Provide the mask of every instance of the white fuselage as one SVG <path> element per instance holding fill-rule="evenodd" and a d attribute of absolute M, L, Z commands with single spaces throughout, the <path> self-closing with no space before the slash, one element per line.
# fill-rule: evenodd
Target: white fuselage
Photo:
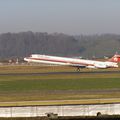
<path fill-rule="evenodd" d="M 29 57 L 23 59 L 26 61 L 31 62 L 35 62 L 49 64 L 63 65 L 67 65 L 79 67 L 95 68 L 105 68 L 114 67 L 118 67 L 117 63 L 113 62 L 108 62 L 110 61 L 106 62 L 91 60 L 89 60 L 74 58 L 61 57 L 53 56 L 43 55 L 37 54 L 33 54 Z"/>

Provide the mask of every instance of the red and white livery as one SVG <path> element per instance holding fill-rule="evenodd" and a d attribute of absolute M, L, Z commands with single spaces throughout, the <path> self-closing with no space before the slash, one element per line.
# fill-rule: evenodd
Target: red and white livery
<path fill-rule="evenodd" d="M 102 61 L 90 60 L 75 58 L 60 57 L 56 56 L 42 55 L 38 54 L 33 54 L 29 57 L 24 58 L 25 61 L 30 62 L 35 62 L 47 64 L 61 65 L 74 66 L 78 68 L 117 68 L 118 66 L 118 62 L 120 62 L 120 55 L 115 54 L 112 58 L 107 61 Z"/>

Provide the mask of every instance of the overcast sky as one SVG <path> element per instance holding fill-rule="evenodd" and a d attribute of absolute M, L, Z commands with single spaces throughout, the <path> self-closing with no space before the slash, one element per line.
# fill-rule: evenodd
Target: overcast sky
<path fill-rule="evenodd" d="M 52 33 L 56 32 L 70 34 L 74 35 L 83 34 L 94 34 L 109 33 L 113 33 L 120 34 L 120 0 L 0 0 L 0 33 L 11 32 L 31 31 L 36 32 L 45 32 Z"/>

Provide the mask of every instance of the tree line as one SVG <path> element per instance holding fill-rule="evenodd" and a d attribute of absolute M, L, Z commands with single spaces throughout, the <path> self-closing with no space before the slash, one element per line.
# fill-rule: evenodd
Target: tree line
<path fill-rule="evenodd" d="M 69 56 L 69 57 L 73 56 L 78 56 L 89 57 L 94 56 L 101 57 L 105 55 L 111 55 L 115 53 L 116 51 L 120 52 L 120 35 L 111 34 L 93 35 L 80 35 L 78 36 L 68 35 L 61 33 L 55 33 L 51 34 L 38 32 L 27 31 L 29 32 L 9 33 L 0 34 L 0 58 L 6 58 L 19 57 L 23 57 L 27 56 L 31 54 L 45 54 L 61 56 Z"/>

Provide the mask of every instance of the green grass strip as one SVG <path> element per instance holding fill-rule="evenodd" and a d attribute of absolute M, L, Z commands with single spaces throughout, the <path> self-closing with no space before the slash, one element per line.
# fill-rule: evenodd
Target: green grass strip
<path fill-rule="evenodd" d="M 78 79 L 54 79 L 48 80 L 50 79 L 42 80 L 28 80 L 24 79 L 20 80 L 12 80 L 8 81 L 4 80 L 0 81 L 0 91 L 10 91 L 8 92 L 12 91 L 19 92 L 25 91 L 44 90 L 90 90 L 107 89 L 117 89 L 115 88 L 119 89 L 120 87 L 120 78 L 82 78 Z"/>

